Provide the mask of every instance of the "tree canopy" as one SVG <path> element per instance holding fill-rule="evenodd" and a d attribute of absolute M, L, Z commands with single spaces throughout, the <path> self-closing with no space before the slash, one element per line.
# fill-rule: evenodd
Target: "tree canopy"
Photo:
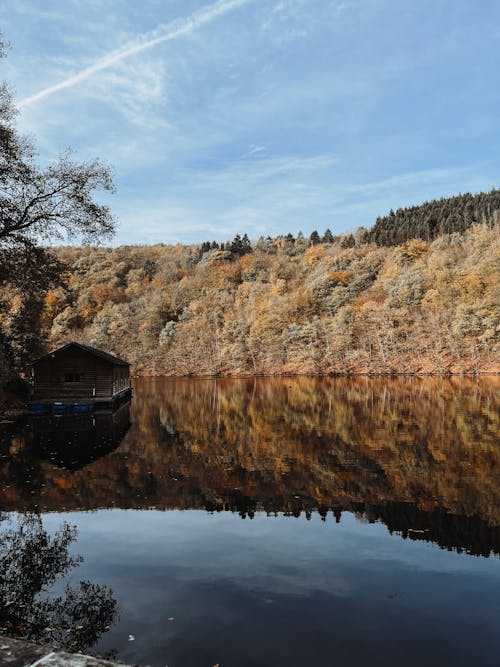
<path fill-rule="evenodd" d="M 108 206 L 95 202 L 94 197 L 96 191 L 113 191 L 113 183 L 109 167 L 98 159 L 79 163 L 73 160 L 69 150 L 48 166 L 42 167 L 38 164 L 36 151 L 32 142 L 20 134 L 15 126 L 16 112 L 8 85 L 4 82 L 0 87 L 0 255 L 1 259 L 0 284 L 19 274 L 15 269 L 23 268 L 23 278 L 27 277 L 26 271 L 33 271 L 39 281 L 45 274 L 47 279 L 53 280 L 53 257 L 50 252 L 42 247 L 58 241 L 91 242 L 112 236 L 115 223 Z M 5 56 L 4 43 L 0 35 L 0 58 Z"/>
<path fill-rule="evenodd" d="M 9 86 L 5 82 L 0 85 L 0 287 L 15 290 L 20 300 L 30 299 L 35 291 L 41 295 L 59 280 L 63 267 L 49 246 L 57 242 L 88 243 L 111 237 L 116 225 L 108 206 L 94 200 L 97 191 L 112 192 L 114 188 L 110 168 L 100 160 L 75 161 L 70 150 L 66 150 L 51 164 L 40 166 L 34 143 L 19 132 L 15 123 L 17 113 Z M 12 351 L 12 341 L 4 326 L 0 325 L 0 348 L 7 357 Z M 5 41 L 0 33 L 0 59 L 5 57 Z M 0 311 L 5 309 L 0 295 Z"/>
<path fill-rule="evenodd" d="M 420 238 L 426 241 L 431 241 L 444 234 L 462 233 L 475 224 L 486 224 L 493 228 L 500 220 L 500 190 L 494 188 L 489 192 L 481 192 L 477 194 L 467 193 L 452 197 L 429 201 L 419 205 L 398 209 L 395 213 L 392 209 L 388 215 L 378 218 L 372 228 L 368 231 L 366 240 L 381 246 L 396 246 L 416 238 Z"/>

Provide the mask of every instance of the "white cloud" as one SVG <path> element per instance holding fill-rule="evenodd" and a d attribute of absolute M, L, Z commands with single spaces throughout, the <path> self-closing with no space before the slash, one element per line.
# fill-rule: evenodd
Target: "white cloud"
<path fill-rule="evenodd" d="M 205 239 L 230 239 L 237 233 L 248 232 L 254 239 L 262 234 L 278 234 L 284 223 L 292 231 L 308 224 L 307 218 L 311 211 L 324 211 L 329 204 L 330 196 L 323 186 L 337 161 L 333 155 L 260 157 L 261 153 L 256 154 L 228 163 L 217 171 L 210 170 L 204 171 L 177 170 L 163 189 L 163 195 L 152 197 L 157 203 L 150 207 L 142 201 L 130 201 L 125 212 L 116 211 L 123 223 L 116 240 L 120 244 L 126 239 L 136 242 L 198 242 Z"/>
<path fill-rule="evenodd" d="M 152 242 L 199 242 L 212 239 L 229 240 L 237 233 L 247 233 L 253 238 L 290 232 L 295 234 L 300 230 L 308 234 L 314 229 L 323 230 L 329 227 L 335 234 L 360 226 L 371 226 L 378 215 L 384 215 L 392 208 L 416 204 L 427 198 L 450 195 L 462 191 L 481 189 L 481 179 L 474 177 L 474 167 L 430 169 L 393 176 L 385 179 L 356 183 L 340 182 L 341 171 L 335 168 L 338 163 L 334 156 L 319 155 L 303 158 L 294 156 L 240 160 L 216 172 L 177 173 L 176 183 L 169 183 L 162 194 L 154 197 L 155 204 L 150 206 L 139 200 L 129 203 L 126 211 L 118 212 L 123 223 L 115 242 L 119 244 L 125 242 L 145 243 Z"/>
<path fill-rule="evenodd" d="M 145 61 L 141 58 L 141 62 L 121 62 L 115 67 L 105 72 L 94 80 L 88 92 L 88 96 L 111 107 L 128 121 L 147 130 L 157 130 L 168 125 L 167 121 L 157 113 L 158 106 L 165 102 L 166 96 L 165 82 L 166 78 L 165 68 L 161 61 Z"/>
<path fill-rule="evenodd" d="M 181 37 L 189 35 L 205 25 L 212 22 L 221 16 L 235 9 L 242 7 L 253 0 L 220 0 L 195 12 L 189 17 L 174 21 L 166 25 L 159 26 L 156 30 L 142 35 L 134 42 L 120 49 L 107 54 L 79 72 L 53 85 L 47 87 L 32 95 L 25 98 L 17 104 L 21 108 L 29 106 L 47 97 L 65 89 L 72 87 L 85 80 L 97 73 L 109 68 L 123 60 L 162 43 L 173 41 Z"/>
<path fill-rule="evenodd" d="M 345 192 L 349 195 L 354 194 L 365 196 L 371 196 L 387 192 L 393 193 L 396 191 L 406 190 L 424 185 L 454 183 L 458 181 L 463 180 L 470 171 L 470 167 L 457 167 L 453 168 L 443 168 L 427 169 L 393 176 L 383 180 L 351 185 L 345 188 Z"/>

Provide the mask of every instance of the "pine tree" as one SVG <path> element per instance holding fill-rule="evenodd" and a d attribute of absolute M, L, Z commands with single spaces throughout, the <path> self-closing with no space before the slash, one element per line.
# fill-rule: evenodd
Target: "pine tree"
<path fill-rule="evenodd" d="M 317 245 L 321 243 L 321 239 L 318 232 L 314 230 L 309 237 L 310 245 Z"/>
<path fill-rule="evenodd" d="M 242 240 L 239 234 L 237 234 L 232 241 L 230 249 L 233 254 L 239 256 L 242 254 Z"/>
<path fill-rule="evenodd" d="M 334 242 L 334 238 L 332 233 L 330 229 L 328 228 L 327 228 L 324 235 L 322 240 L 324 244 L 325 243 L 326 243 L 330 244 Z"/>
<path fill-rule="evenodd" d="M 345 249 L 355 247 L 356 243 L 355 239 L 352 233 L 350 234 L 345 236 L 341 242 L 341 247 Z"/>
<path fill-rule="evenodd" d="M 247 234 L 245 233 L 242 239 L 242 255 L 252 253 L 253 250 L 252 245 L 249 238 Z"/>

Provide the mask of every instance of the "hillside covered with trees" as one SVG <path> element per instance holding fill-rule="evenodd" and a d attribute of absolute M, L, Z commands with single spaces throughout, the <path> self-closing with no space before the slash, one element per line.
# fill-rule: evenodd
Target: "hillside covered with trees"
<path fill-rule="evenodd" d="M 392 211 L 386 216 L 377 218 L 376 222 L 366 236 L 366 240 L 381 245 L 396 246 L 416 237 L 428 241 L 433 240 L 443 234 L 462 233 L 476 223 L 485 224 L 492 227 L 500 222 L 500 190 L 494 188 L 491 192 L 473 195 L 469 193 L 448 198 L 444 198 L 419 205 Z"/>
<path fill-rule="evenodd" d="M 75 340 L 110 351 L 131 360 L 136 374 L 207 375 L 284 374 L 427 373 L 498 372 L 500 322 L 498 273 L 500 253 L 499 229 L 488 222 L 471 226 L 462 233 L 443 234 L 432 241 L 415 238 L 393 248 L 366 242 L 364 231 L 338 238 L 326 236 L 317 239 L 285 237 L 262 239 L 241 249 L 239 237 L 224 246 L 214 243 L 188 246 L 58 247 L 57 259 L 66 269 L 64 284 L 30 297 L 29 310 L 16 290 L 9 291 L 9 306 L 3 324 L 7 336 L 13 341 L 19 366 L 40 352 Z"/>
<path fill-rule="evenodd" d="M 129 358 L 136 374 L 205 375 L 498 372 L 500 324 L 499 263 L 500 189 L 475 195 L 466 194 L 396 211 L 376 221 L 373 227 L 336 237 L 330 231 L 262 238 L 253 243 L 246 234 L 222 243 L 207 240 L 197 245 L 98 247 L 114 233 L 115 221 L 108 207 L 96 203 L 95 193 L 114 191 L 109 167 L 97 160 L 77 163 L 68 151 L 47 166 L 39 166 L 34 142 L 18 133 L 16 111 L 8 85 L 0 84 L 0 404 L 4 386 L 16 384 L 19 371 L 40 354 L 74 339 Z M 0 59 L 5 57 L 5 44 L 0 34 Z M 80 247 L 64 247 L 64 243 L 84 244 Z"/>

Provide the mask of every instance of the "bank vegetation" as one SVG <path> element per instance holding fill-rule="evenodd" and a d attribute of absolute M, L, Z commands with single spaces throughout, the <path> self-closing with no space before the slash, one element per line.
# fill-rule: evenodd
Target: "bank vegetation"
<path fill-rule="evenodd" d="M 111 351 L 131 361 L 135 374 L 157 375 L 340 374 L 375 373 L 467 373 L 498 372 L 500 322 L 498 269 L 500 256 L 499 227 L 480 222 L 463 231 L 440 235 L 431 241 L 414 237 L 396 246 L 371 243 L 365 231 L 311 244 L 310 237 L 261 239 L 242 254 L 218 244 L 57 248 L 57 258 L 65 267 L 64 284 L 23 298 L 13 289 L 2 297 L 8 305 L 3 321 L 4 334 L 10 341 L 20 367 L 29 357 L 74 340 Z"/>

